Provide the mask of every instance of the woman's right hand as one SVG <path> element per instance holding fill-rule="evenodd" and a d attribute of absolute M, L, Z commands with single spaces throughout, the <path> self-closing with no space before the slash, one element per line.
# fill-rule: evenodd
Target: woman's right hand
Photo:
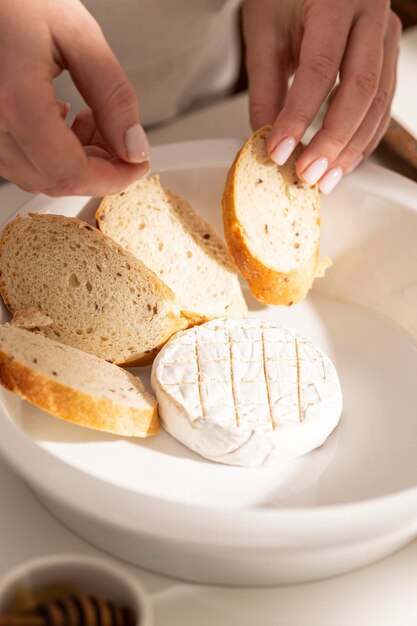
<path fill-rule="evenodd" d="M 72 194 L 98 196 L 117 192 L 148 172 L 149 146 L 145 134 L 139 123 L 139 111 L 135 91 L 111 50 L 96 22 L 79 0 L 0 0 L 0 175 L 27 191 L 44 193 L 53 197 Z M 66 69 L 89 107 L 77 116 L 71 129 L 65 123 L 62 104 L 55 97 L 52 80 Z"/>

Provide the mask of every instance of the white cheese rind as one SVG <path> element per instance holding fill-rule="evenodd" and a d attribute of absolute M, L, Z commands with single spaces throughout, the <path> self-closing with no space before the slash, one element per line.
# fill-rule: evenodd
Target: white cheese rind
<path fill-rule="evenodd" d="M 302 455 L 322 445 L 339 422 L 342 409 L 342 394 L 336 370 L 329 358 L 306 338 L 296 335 L 272 322 L 255 319 L 228 320 L 221 319 L 178 333 L 164 347 L 155 360 L 152 371 L 152 386 L 159 404 L 159 412 L 163 426 L 171 435 L 195 452 L 211 460 L 227 464 L 248 466 L 271 465 Z"/>

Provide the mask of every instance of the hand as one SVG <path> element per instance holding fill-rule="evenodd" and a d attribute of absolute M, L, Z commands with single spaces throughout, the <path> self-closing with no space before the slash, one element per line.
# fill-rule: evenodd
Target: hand
<path fill-rule="evenodd" d="M 398 48 L 401 31 L 400 19 L 390 10 L 389 0 L 261 0 L 246 0 L 244 7 L 244 26 L 247 50 L 251 123 L 255 129 L 266 124 L 273 124 L 267 143 L 268 154 L 280 165 L 285 162 L 313 120 L 334 85 L 339 73 L 340 83 L 331 102 L 322 126 L 298 159 L 296 165 L 298 175 L 311 185 L 319 182 L 320 191 L 329 193 L 345 173 L 349 172 L 378 145 L 389 123 L 391 103 L 395 89 Z M 288 78 L 295 71 L 294 80 L 288 90 Z"/>
<path fill-rule="evenodd" d="M 44 193 L 51 196 L 73 194 L 98 196 L 117 192 L 148 171 L 149 147 L 144 131 L 138 122 L 139 114 L 136 95 L 126 76 L 105 40 L 100 28 L 79 0 L 0 0 L 0 175 L 28 191 Z M 56 100 L 51 80 L 65 69 L 69 70 L 73 80 L 89 107 L 78 115 L 71 130 L 65 122 L 65 104 Z"/>

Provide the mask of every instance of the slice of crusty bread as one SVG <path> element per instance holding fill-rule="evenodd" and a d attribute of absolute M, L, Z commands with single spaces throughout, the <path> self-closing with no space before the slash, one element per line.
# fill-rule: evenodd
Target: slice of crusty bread
<path fill-rule="evenodd" d="M 254 296 L 263 303 L 272 304 L 292 305 L 303 299 L 312 285 L 318 269 L 320 219 L 319 210 L 319 194 L 317 186 L 312 188 L 298 179 L 295 169 L 295 161 L 301 148 L 297 149 L 284 166 L 277 166 L 267 155 L 265 143 L 270 127 L 263 127 L 252 135 L 238 154 L 229 172 L 223 196 L 223 217 L 225 234 L 229 249 L 237 265 L 247 281 Z"/>
<path fill-rule="evenodd" d="M 183 315 L 191 321 L 197 323 L 220 317 L 242 317 L 248 313 L 240 287 L 236 269 L 226 248 L 215 230 L 200 217 L 187 202 L 161 186 L 158 175 L 131 185 L 122 193 L 104 198 L 96 214 L 97 223 L 101 231 L 112 238 L 137 257 L 166 282 L 176 296 Z"/>
<path fill-rule="evenodd" d="M 8 389 L 56 417 L 83 426 L 123 436 L 142 437 L 155 434 L 159 427 L 158 414 L 154 397 L 146 392 L 140 380 L 136 377 L 115 365 L 71 347 L 16 326 L 7 324 L 0 326 L 0 383 Z"/>
<path fill-rule="evenodd" d="M 44 335 L 113 362 L 121 364 L 136 364 L 151 360 L 157 350 L 173 333 L 187 325 L 181 317 L 172 292 L 158 277 L 133 256 L 95 228 L 79 220 L 56 215 L 33 215 L 27 218 L 17 218 L 6 227 L 0 240 L 0 291 L 6 305 L 12 313 L 34 307 L 53 321 L 40 329 Z"/>

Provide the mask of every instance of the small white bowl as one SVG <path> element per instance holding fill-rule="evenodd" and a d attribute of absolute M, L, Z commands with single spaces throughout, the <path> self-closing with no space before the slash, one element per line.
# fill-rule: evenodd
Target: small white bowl
<path fill-rule="evenodd" d="M 132 610 L 137 618 L 136 626 L 152 626 L 153 622 L 152 607 L 148 596 L 141 585 L 120 568 L 100 558 L 96 558 L 80 555 L 67 555 L 63 554 L 39 558 L 20 565 L 4 576 L 0 583 L 0 614 L 8 609 L 8 606 L 19 589 L 34 591 L 50 584 L 57 584 L 61 583 L 73 585 L 85 593 L 104 597 L 120 605 L 126 606 Z"/>

